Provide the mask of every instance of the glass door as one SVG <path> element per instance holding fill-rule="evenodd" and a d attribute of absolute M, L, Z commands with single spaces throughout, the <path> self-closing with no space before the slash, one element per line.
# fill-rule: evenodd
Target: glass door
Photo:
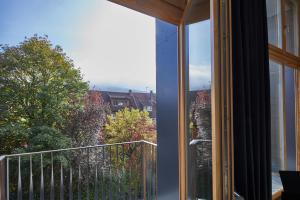
<path fill-rule="evenodd" d="M 185 26 L 187 35 L 186 39 L 187 53 L 187 71 L 188 78 L 186 92 L 187 97 L 186 106 L 188 116 L 187 121 L 188 125 L 186 135 L 187 139 L 188 184 L 188 196 L 192 199 L 212 199 L 212 141 L 211 90 L 211 56 L 210 19 L 203 19 Z"/>
<path fill-rule="evenodd" d="M 185 193 L 186 199 L 232 199 L 232 170 L 231 165 L 232 161 L 231 110 L 231 79 L 230 62 L 229 13 L 229 1 L 223 1 L 222 6 L 220 1 L 201 1 L 191 0 L 187 6 L 183 18 L 182 23 L 179 27 L 179 61 L 179 77 L 182 78 L 181 85 L 182 92 L 179 99 L 184 97 L 180 104 L 184 106 L 184 113 L 179 125 L 184 126 L 184 130 L 180 129 L 182 138 L 178 140 L 184 140 L 183 147 L 185 154 L 184 165 L 180 169 L 184 168 L 185 178 Z M 224 35 L 229 37 L 220 37 Z"/>

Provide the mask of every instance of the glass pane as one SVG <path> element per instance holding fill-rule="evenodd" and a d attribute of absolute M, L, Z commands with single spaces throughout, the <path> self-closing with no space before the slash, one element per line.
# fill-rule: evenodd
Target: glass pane
<path fill-rule="evenodd" d="M 282 48 L 282 31 L 281 14 L 281 7 L 280 0 L 267 0 L 267 10 L 268 30 L 268 35 L 269 43 L 274 45 L 280 48 Z"/>
<path fill-rule="evenodd" d="M 298 2 L 294 0 L 286 0 L 285 3 L 285 9 L 286 29 L 286 49 L 287 51 L 296 55 L 298 55 Z"/>
<path fill-rule="evenodd" d="M 290 170 L 296 170 L 296 145 L 295 140 L 296 142 L 295 116 L 296 112 L 295 111 L 296 108 L 295 103 L 295 82 L 294 69 L 286 66 L 285 69 L 285 102 L 286 132 L 286 140 L 287 162 L 287 169 Z"/>
<path fill-rule="evenodd" d="M 281 65 L 270 60 L 270 92 L 271 114 L 271 139 L 272 173 L 272 188 L 273 192 L 274 192 L 281 188 L 281 184 L 278 172 L 282 169 L 284 169 L 284 129 L 283 122 L 284 124 L 283 115 L 283 74 Z"/>
<path fill-rule="evenodd" d="M 189 103 L 188 107 L 189 111 L 189 115 L 188 124 L 189 124 L 188 137 L 189 146 L 188 151 L 189 161 L 188 166 L 188 181 L 189 195 L 190 199 L 212 199 L 212 170 L 211 166 L 212 152 L 211 147 L 212 143 L 211 132 L 211 76 L 210 31 L 210 23 L 209 19 L 204 21 L 198 22 L 187 26 L 188 38 L 187 50 L 189 63 L 188 67 L 189 83 L 189 91 L 188 95 Z"/>

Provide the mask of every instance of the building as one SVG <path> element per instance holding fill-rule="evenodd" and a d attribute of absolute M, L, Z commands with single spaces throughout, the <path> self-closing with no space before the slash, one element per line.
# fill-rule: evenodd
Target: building
<path fill-rule="evenodd" d="M 102 102 L 108 104 L 112 113 L 116 113 L 118 111 L 127 107 L 128 108 L 132 108 L 142 110 L 149 112 L 149 116 L 153 119 L 157 118 L 156 117 L 156 94 L 151 91 L 149 93 L 143 92 L 132 92 L 134 91 L 130 90 L 127 92 L 118 92 L 108 91 L 90 90 L 87 95 L 86 100 L 86 101 L 95 105 L 95 104 L 99 104 Z"/>

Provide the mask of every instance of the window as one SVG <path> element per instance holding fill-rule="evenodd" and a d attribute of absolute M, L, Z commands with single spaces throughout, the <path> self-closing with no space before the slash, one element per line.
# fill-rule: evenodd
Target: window
<path fill-rule="evenodd" d="M 284 67 L 285 83 L 285 115 L 286 121 L 285 125 L 286 133 L 286 169 L 289 170 L 296 170 L 296 123 L 295 119 L 296 113 L 295 86 L 295 72 L 296 70 L 290 67 L 286 66 Z"/>
<path fill-rule="evenodd" d="M 279 170 L 296 170 L 296 116 L 296 112 L 295 79 L 295 69 L 275 62 L 271 60 L 270 63 L 270 92 L 271 114 L 271 140 L 272 170 L 272 190 L 275 194 L 277 191 L 282 189 L 282 185 L 279 176 Z"/>
<path fill-rule="evenodd" d="M 144 109 L 145 110 L 149 112 L 153 111 L 152 110 L 152 106 L 145 106 Z"/>
<path fill-rule="evenodd" d="M 271 120 L 271 137 L 272 171 L 272 191 L 274 195 L 283 188 L 279 176 L 279 170 L 299 170 L 297 160 L 297 147 L 297 142 L 299 139 L 297 135 L 297 110 L 299 106 L 296 105 L 299 100 L 297 100 L 297 80 L 296 78 L 299 65 L 299 33 L 298 31 L 299 21 L 298 19 L 299 15 L 299 1 L 295 0 L 266 0 L 267 4 L 268 29 L 269 43 L 270 67 L 270 86 Z"/>
<path fill-rule="evenodd" d="M 298 55 L 299 44 L 298 33 L 299 26 L 298 19 L 298 10 L 299 4 L 297 0 L 267 0 L 267 12 L 268 30 L 268 34 L 269 44 L 280 49 L 284 52 L 287 52 L 294 55 Z"/>
<path fill-rule="evenodd" d="M 271 119 L 271 137 L 272 135 L 271 142 L 272 148 L 271 152 L 272 156 L 272 173 L 277 174 L 279 170 L 284 169 L 284 125 L 283 112 L 284 114 L 283 107 L 283 80 L 282 67 L 280 64 L 270 61 L 270 87 Z"/>
<path fill-rule="evenodd" d="M 282 24 L 281 21 L 281 17 L 280 13 L 281 11 L 281 7 L 280 0 L 267 0 L 267 9 L 268 27 L 268 33 L 269 43 L 280 48 L 282 47 L 282 34 L 281 29 Z"/>
<path fill-rule="evenodd" d="M 285 3 L 285 19 L 286 43 L 286 48 L 287 52 L 291 53 L 295 55 L 298 55 L 298 5 L 297 1 L 293 0 L 286 0 Z"/>
<path fill-rule="evenodd" d="M 212 129 L 211 124 L 211 103 L 210 99 L 211 91 L 211 66 L 210 43 L 210 20 L 204 20 L 187 26 L 188 31 L 188 50 L 187 48 L 189 62 L 188 67 L 189 80 L 188 97 L 189 101 L 187 107 L 189 114 L 188 125 L 189 123 L 188 138 L 188 171 L 189 197 L 192 199 L 212 199 L 212 137 L 211 133 Z"/>
<path fill-rule="evenodd" d="M 103 97 L 104 104 L 108 101 L 109 115 L 111 110 L 111 118 L 109 120 L 111 125 L 118 124 L 130 129 L 129 131 L 135 131 L 134 137 L 124 139 L 132 140 L 143 136 L 139 136 L 141 132 L 132 129 L 127 123 L 115 123 L 111 120 L 119 120 L 118 109 L 124 106 L 144 108 L 139 105 L 144 105 L 142 97 L 140 98 L 141 94 L 131 94 L 132 96 L 126 98 L 127 95 L 122 92 L 127 87 L 140 87 L 142 88 L 132 88 L 138 91 L 147 88 L 150 83 L 152 88 L 155 88 L 155 74 L 158 76 L 159 105 L 156 107 L 156 101 L 154 103 L 151 98 L 151 106 L 146 107 L 146 110 L 153 111 L 154 117 L 156 112 L 160 114 L 157 116 L 159 129 L 159 171 L 156 176 L 156 163 L 148 161 L 148 158 L 156 160 L 155 146 L 148 151 L 152 154 L 147 156 L 147 159 L 139 159 L 131 152 L 138 150 L 137 145 L 126 144 L 126 148 L 130 149 L 130 156 L 143 161 L 141 168 L 133 162 L 121 169 L 119 162 L 125 163 L 125 159 L 131 160 L 124 155 L 124 148 L 122 148 L 122 158 L 118 156 L 121 154 L 119 143 L 114 147 L 110 145 L 107 152 L 104 148 L 97 152 L 89 146 L 85 152 L 84 161 L 75 156 L 75 159 L 78 169 L 68 166 L 70 173 L 68 173 L 62 163 L 60 165 L 61 184 L 54 184 L 55 186 L 60 186 L 61 195 L 63 194 L 66 184 L 65 178 L 70 178 L 70 188 L 72 189 L 72 172 L 78 172 L 78 179 L 74 179 L 75 183 L 78 183 L 78 194 L 88 199 L 89 195 L 94 197 L 93 188 L 95 188 L 95 196 L 98 195 L 98 187 L 91 187 L 93 183 L 88 181 L 95 181 L 95 186 L 98 184 L 98 166 L 101 167 L 101 176 L 102 185 L 111 187 L 109 192 L 110 198 L 115 199 L 119 192 L 122 191 L 127 198 L 152 199 L 152 193 L 148 192 L 146 194 L 145 189 L 151 188 L 151 192 L 155 192 L 156 188 L 162 188 L 163 192 L 158 193 L 169 199 L 178 199 L 178 184 L 180 184 L 179 194 L 183 200 L 182 194 L 186 195 L 185 186 L 186 177 L 181 175 L 182 171 L 185 173 L 185 167 L 181 166 L 182 157 L 189 153 L 187 165 L 193 165 L 192 170 L 189 170 L 189 199 L 190 195 L 193 199 L 212 199 L 212 162 L 211 163 L 212 151 L 212 128 L 211 128 L 211 75 L 210 72 L 212 69 L 210 61 L 210 34 L 213 34 L 212 41 L 224 40 L 222 36 L 224 32 L 222 27 L 222 32 L 216 31 L 216 27 L 210 28 L 210 20 L 204 20 L 213 14 L 218 17 L 211 19 L 212 24 L 221 24 L 223 21 L 219 21 L 219 10 L 214 8 L 226 9 L 219 6 L 219 3 L 215 2 L 212 4 L 213 7 L 210 9 L 210 1 L 194 1 L 194 10 L 189 13 L 192 15 L 187 28 L 190 30 L 190 40 L 188 42 L 190 46 L 185 50 L 191 54 L 186 53 L 190 60 L 187 66 L 190 73 L 187 73 L 191 77 L 187 79 L 190 85 L 182 90 L 184 84 L 179 81 L 185 80 L 185 73 L 178 74 L 178 65 L 185 66 L 186 65 L 178 62 L 184 60 L 185 52 L 179 55 L 177 50 L 185 48 L 178 38 L 185 35 L 181 33 L 177 36 L 178 27 L 158 20 L 150 19 L 152 25 L 156 24 L 156 35 L 153 34 L 152 40 L 142 39 L 139 36 L 144 36 L 148 34 L 131 34 L 135 39 L 139 39 L 140 43 L 147 41 L 152 44 L 156 43 L 156 53 L 153 48 L 148 51 L 144 51 L 144 48 L 135 48 L 136 51 L 133 52 L 128 51 L 129 47 L 133 47 L 133 41 L 130 37 L 124 38 L 127 35 L 123 33 L 129 30 L 142 30 L 148 33 L 153 33 L 151 30 L 139 28 L 135 22 L 129 24 L 138 27 L 132 29 L 123 21 L 119 26 L 108 20 L 108 18 L 116 21 L 124 20 L 132 17 L 113 17 L 104 13 L 105 10 L 112 13 L 111 10 L 118 10 L 118 8 L 111 9 L 102 4 L 74 5 L 80 12 L 75 12 L 78 20 L 81 22 L 89 21 L 86 23 L 88 25 L 77 28 L 86 32 L 77 34 L 77 31 L 67 31 L 71 33 L 76 33 L 76 37 L 68 37 L 67 33 L 66 38 L 70 39 L 69 44 L 72 38 L 82 37 L 85 39 L 80 42 L 81 45 L 77 48 L 78 53 L 84 53 L 84 56 L 80 56 L 83 62 L 77 62 L 84 66 L 90 66 L 92 63 L 95 68 L 110 72 L 109 75 L 91 70 L 90 77 L 102 79 L 100 83 L 93 80 L 96 83 L 101 85 L 100 87 L 97 84 L 91 93 Z M 180 18 L 176 20 L 173 18 L 177 16 L 170 15 L 171 21 L 180 23 L 181 28 L 184 7 L 189 8 L 183 3 L 183 5 L 172 5 L 172 3 L 165 1 L 161 7 L 171 7 L 166 11 L 175 10 L 174 13 L 177 14 Z M 185 107 L 185 98 L 187 95 L 181 95 L 186 92 L 190 97 L 195 93 L 197 98 L 194 108 L 192 104 L 186 105 L 192 107 L 193 113 L 190 118 L 183 114 L 186 111 L 178 112 L 178 103 L 180 108 Z M 132 134 L 122 134 L 127 131 L 124 128 L 115 128 L 119 130 L 111 131 L 110 129 L 106 133 L 113 137 L 124 140 L 123 136 Z M 195 121 L 193 128 L 189 129 L 189 127 L 182 132 L 181 122 L 187 122 L 185 120 Z M 42 153 L 40 158 L 41 162 L 40 168 L 42 172 L 45 169 L 45 174 L 50 175 L 50 162 L 45 162 L 46 165 L 42 165 Z M 156 125 L 155 117 L 151 127 L 147 127 L 147 135 L 156 135 Z M 158 72 L 153 74 L 154 70 L 148 71 L 145 74 L 144 66 L 155 66 L 154 60 L 156 59 Z M 135 70 L 130 69 L 133 61 L 141 61 L 139 65 L 144 67 Z M 83 182 L 87 187 L 87 192 L 81 193 L 81 178 L 85 178 Z M 89 17 L 81 16 L 81 8 L 92 8 L 86 12 Z M 223 193 L 222 189 L 219 189 L 221 185 L 214 181 L 214 187 L 218 188 L 220 192 L 214 190 L 216 193 Z M 146 60 L 144 54 L 150 52 L 154 59 Z M 99 36 L 101 45 L 97 45 L 92 36 Z M 231 177 L 218 177 L 217 173 L 214 176 L 217 177 L 215 180 L 227 179 L 230 182 Z M 78 23 L 69 23 L 69 18 L 55 22 L 66 21 L 69 28 L 69 25 L 77 25 Z M 219 51 L 222 56 L 229 56 L 221 51 L 221 49 L 213 45 L 216 51 Z M 10 187 L 15 190 L 18 189 L 20 192 L 21 178 L 18 180 L 18 187 Z M 143 178 L 144 182 L 142 184 L 147 184 L 142 187 L 139 185 L 141 182 L 134 178 Z M 154 8 L 155 13 L 165 13 L 159 10 L 161 8 L 158 6 Z M 119 31 L 110 31 L 111 28 L 117 28 L 123 32 L 120 36 Z M 160 187 L 156 187 L 156 177 L 159 176 Z M 104 195 L 108 195 L 105 188 L 102 187 L 102 199 Z M 95 155 L 103 156 L 101 162 L 98 162 L 98 156 L 95 156 L 91 152 L 94 151 Z M 178 143 L 187 143 L 189 148 L 185 149 L 186 146 L 179 146 Z M 226 167 L 226 163 L 221 166 L 214 165 L 214 167 L 222 169 Z M 145 177 L 139 177 L 140 174 L 136 172 L 142 168 L 140 172 L 146 172 L 143 174 Z M 109 44 L 108 48 L 104 48 L 100 50 L 95 50 L 95 47 L 104 47 Z M 46 185 L 45 193 L 49 194 L 49 184 Z M 99 60 L 101 61 L 107 58 L 107 63 L 99 64 Z M 44 182 L 41 181 L 41 191 L 44 191 Z M 47 25 L 43 20 L 37 20 L 42 22 L 42 28 Z M 221 81 L 221 77 L 214 80 L 215 84 Z M 224 183 L 224 187 L 231 188 L 229 183 Z M 153 5 L 160 5 L 160 3 L 149 3 L 149 7 Z M 65 9 L 52 9 L 65 13 Z M 155 183 L 148 181 L 148 176 L 155 181 Z M 141 1 L 139 5 L 134 8 L 139 7 L 140 5 L 148 5 Z M 66 165 L 74 163 L 66 159 Z M 30 24 L 36 25 L 29 20 L 23 20 Z M 120 177 L 124 177 L 125 182 L 120 182 Z M 102 12 L 95 8 L 98 6 L 103 9 Z M 178 138 L 178 131 L 184 138 Z M 65 28 L 66 26 L 57 26 L 54 31 L 61 27 Z M 140 189 L 143 190 L 144 197 L 141 196 Z M 144 154 L 147 151 L 144 148 L 143 151 L 138 151 Z M 91 57 L 96 59 L 97 62 L 92 62 Z M 50 183 L 48 175 L 45 182 Z M 116 163 L 116 167 L 107 161 Z M 136 72 L 143 72 L 142 77 Z M 44 157 L 44 161 L 49 161 L 49 158 Z M 179 167 L 178 167 L 178 157 L 181 162 Z M 219 71 L 217 66 L 214 67 L 215 71 Z M 166 197 L 165 191 L 171 194 Z M 221 116 L 222 121 L 228 120 Z M 180 179 L 178 175 L 178 168 L 180 171 Z M 19 161 L 19 170 L 21 166 L 21 161 Z M 126 182 L 125 178 L 132 178 Z M 110 180 L 110 184 L 103 184 Z M 108 129 L 108 123 L 105 123 L 105 126 Z M 102 93 L 96 91 L 100 88 Z M 122 56 L 117 53 L 122 51 Z M 200 14 L 198 17 L 192 14 Z M 123 78 L 129 74 L 129 78 Z M 188 137 L 188 141 L 185 140 L 186 135 Z M 96 136 L 100 135 L 98 130 Z M 35 190 L 40 188 L 34 186 Z M 36 20 L 36 17 L 29 17 Z M 103 166 L 106 163 L 109 167 Z M 108 168 L 111 171 L 106 173 Z M 101 137 L 111 139 L 111 137 Z M 52 18 L 46 15 L 46 18 Z M 218 25 L 218 28 L 221 28 L 221 25 Z M 92 50 L 92 53 L 86 50 Z M 215 61 L 220 58 L 214 58 Z M 55 17 L 60 15 L 54 14 Z M 220 110 L 216 109 L 215 113 Z M 123 13 L 121 9 L 119 13 Z M 109 22 L 109 23 L 101 23 L 101 22 Z M 145 124 L 149 124 L 147 120 Z M 149 170 L 152 174 L 148 174 Z M 183 120 L 178 120 L 178 117 Z M 85 165 L 86 170 L 83 170 Z M 122 186 L 122 189 L 117 188 Z M 220 137 L 213 137 L 215 139 Z M 55 189 L 56 192 L 60 190 Z M 199 7 L 202 9 L 200 12 Z M 96 27 L 97 24 L 100 28 Z"/>
<path fill-rule="evenodd" d="M 113 100 L 113 105 L 116 106 L 129 106 L 129 104 L 127 100 Z"/>
<path fill-rule="evenodd" d="M 272 193 L 276 193 L 277 191 L 282 189 L 282 185 L 279 176 L 279 170 L 285 170 L 285 159 L 284 140 L 285 142 L 284 135 L 284 119 L 283 115 L 284 111 L 283 103 L 284 105 L 283 88 L 283 72 L 282 65 L 272 61 L 270 61 L 270 87 L 271 119 L 271 148 L 272 170 Z"/>

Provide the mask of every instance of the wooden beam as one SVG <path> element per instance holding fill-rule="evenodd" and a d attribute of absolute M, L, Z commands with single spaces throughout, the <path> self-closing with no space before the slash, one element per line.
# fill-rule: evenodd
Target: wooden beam
<path fill-rule="evenodd" d="M 161 0 L 108 0 L 110 1 L 123 6 L 137 11 L 151 16 L 159 19 L 163 20 L 172 24 L 179 25 L 180 22 L 183 14 L 183 9 L 181 9 L 165 1 Z"/>
<path fill-rule="evenodd" d="M 189 14 L 186 21 L 186 24 L 190 24 L 195 23 L 201 21 L 208 20 L 210 17 L 210 1 L 208 0 L 203 0 L 199 1 L 193 1 Z"/>
<path fill-rule="evenodd" d="M 270 59 L 271 59 L 285 65 L 299 69 L 300 67 L 300 61 L 299 57 L 298 57 L 283 50 L 270 44 L 269 45 L 269 55 Z"/>
<path fill-rule="evenodd" d="M 186 131 L 187 129 L 186 118 L 188 115 L 186 112 L 186 100 L 185 96 L 186 88 L 186 67 L 185 62 L 186 64 L 185 33 L 185 25 L 181 24 L 178 28 L 178 64 L 178 80 L 179 96 L 178 101 L 179 107 L 178 112 L 179 110 L 178 117 L 179 115 L 178 121 L 178 125 L 179 133 L 178 131 L 179 145 L 179 153 L 178 151 L 179 157 L 179 200 L 185 200 L 187 197 L 187 167 L 186 169 L 187 163 L 187 159 L 186 154 L 187 150 Z"/>
<path fill-rule="evenodd" d="M 212 191 L 214 200 L 219 200 L 223 199 L 223 187 L 222 154 L 222 102 L 222 97 L 221 71 L 221 67 L 220 67 L 222 63 L 220 58 L 221 56 L 221 50 L 220 37 L 221 39 L 220 21 L 219 17 L 220 13 L 219 9 L 220 5 L 220 0 L 211 0 L 210 14 L 211 26 L 211 33 L 212 41 L 211 45 L 212 53 L 212 71 L 211 90 L 212 94 L 211 98 L 212 128 L 212 180 L 213 184 Z"/>

